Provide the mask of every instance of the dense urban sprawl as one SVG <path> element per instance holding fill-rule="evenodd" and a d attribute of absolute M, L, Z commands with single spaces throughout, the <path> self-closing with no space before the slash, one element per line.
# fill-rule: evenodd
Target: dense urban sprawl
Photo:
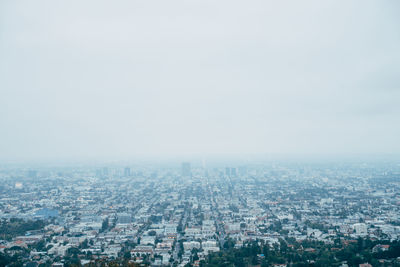
<path fill-rule="evenodd" d="M 2 167 L 0 171 L 0 266 L 177 266 L 393 266 L 399 266 L 400 259 L 400 165 L 393 163 L 288 163 L 233 164 L 209 167 L 187 163 L 180 166 L 168 165 L 119 166 L 115 165 L 68 167 Z"/>

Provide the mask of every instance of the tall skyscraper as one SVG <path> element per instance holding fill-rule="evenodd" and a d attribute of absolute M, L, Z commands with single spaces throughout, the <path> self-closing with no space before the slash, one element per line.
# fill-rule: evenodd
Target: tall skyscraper
<path fill-rule="evenodd" d="M 191 172 L 191 166 L 189 162 L 183 162 L 182 165 L 182 176 L 185 177 L 191 177 L 192 173 Z"/>
<path fill-rule="evenodd" d="M 228 176 L 232 175 L 231 174 L 231 168 L 230 167 L 226 167 L 225 171 L 225 175 Z"/>
<path fill-rule="evenodd" d="M 96 177 L 100 178 L 104 175 L 102 175 L 102 170 L 101 169 L 97 169 L 96 172 Z"/>
<path fill-rule="evenodd" d="M 109 173 L 108 167 L 104 167 L 103 170 L 103 176 L 106 177 L 110 174 Z"/>
<path fill-rule="evenodd" d="M 231 168 L 231 175 L 232 177 L 236 177 L 237 174 L 236 169 L 237 168 Z"/>
<path fill-rule="evenodd" d="M 35 170 L 29 170 L 28 173 L 28 177 L 31 178 L 37 178 L 37 171 Z"/>
<path fill-rule="evenodd" d="M 124 172 L 124 176 L 126 177 L 130 177 L 131 175 L 131 171 L 129 167 L 125 167 Z"/>
<path fill-rule="evenodd" d="M 245 176 L 247 173 L 247 166 L 240 166 L 239 169 L 239 173 L 241 176 Z"/>

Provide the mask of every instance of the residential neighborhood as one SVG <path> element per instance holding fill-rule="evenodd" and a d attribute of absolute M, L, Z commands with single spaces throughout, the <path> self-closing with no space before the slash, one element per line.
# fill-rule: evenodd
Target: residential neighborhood
<path fill-rule="evenodd" d="M 1 179 L 0 215 L 1 219 L 0 245 L 1 261 L 17 262 L 25 266 L 96 266 L 99 262 L 151 266 L 207 266 L 213 255 L 221 255 L 229 249 L 239 250 L 254 243 L 267 245 L 271 249 L 284 247 L 312 255 L 317 253 L 322 244 L 334 250 L 342 250 L 348 245 L 363 239 L 375 245 L 369 249 L 372 255 L 391 250 L 391 243 L 400 241 L 400 165 L 364 163 L 323 165 L 319 164 L 268 163 L 218 167 L 192 166 L 184 162 L 181 168 L 179 164 L 157 167 L 146 165 L 134 167 L 104 166 L 100 168 L 96 167 L 41 168 L 33 169 L 3 167 L 0 171 Z M 293 266 L 293 261 L 284 258 L 284 262 L 269 262 L 269 265 Z M 383 258 L 383 262 L 398 265 L 400 258 Z M 263 262 L 263 257 L 259 256 L 253 265 Z M 353 266 L 344 260 L 339 263 L 343 266 Z"/>

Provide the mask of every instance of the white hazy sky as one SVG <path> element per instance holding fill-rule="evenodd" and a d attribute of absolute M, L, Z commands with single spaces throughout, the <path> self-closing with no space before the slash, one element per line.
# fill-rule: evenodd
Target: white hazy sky
<path fill-rule="evenodd" d="M 271 1 L 194 0 L 64 1 L 20 1 L 6 0 L 0 2 L 0 159 L 115 158 L 125 158 L 140 155 L 159 155 L 269 153 L 400 153 L 400 1 L 339 0 Z"/>

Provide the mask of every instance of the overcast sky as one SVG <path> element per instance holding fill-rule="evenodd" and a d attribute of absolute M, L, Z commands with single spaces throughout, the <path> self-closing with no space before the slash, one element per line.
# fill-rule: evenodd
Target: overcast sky
<path fill-rule="evenodd" d="M 143 155 L 164 155 L 268 153 L 310 154 L 400 153 L 400 1 L 337 1 L 231 1 L 210 0 L 160 1 L 145 0 L 137 1 L 52 1 L 6 1 L 0 1 L 0 159 L 126 158 Z"/>

